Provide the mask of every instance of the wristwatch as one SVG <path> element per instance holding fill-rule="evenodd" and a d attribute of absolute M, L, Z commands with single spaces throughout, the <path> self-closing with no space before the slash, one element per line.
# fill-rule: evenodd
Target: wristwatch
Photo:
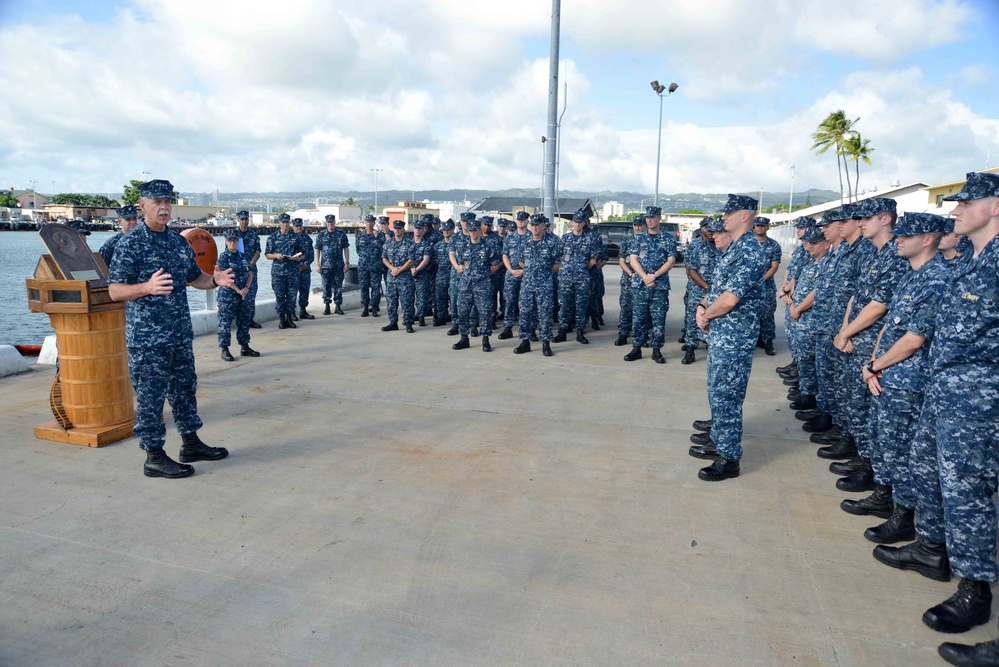
<path fill-rule="evenodd" d="M 880 371 L 876 371 L 873 366 L 874 361 L 872 360 L 867 363 L 866 369 L 873 375 L 877 375 Z"/>

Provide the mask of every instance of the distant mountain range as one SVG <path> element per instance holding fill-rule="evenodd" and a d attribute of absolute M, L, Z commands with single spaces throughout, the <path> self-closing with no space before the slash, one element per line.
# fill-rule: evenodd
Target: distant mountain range
<path fill-rule="evenodd" d="M 189 198 L 194 204 L 211 205 L 215 196 L 220 206 L 260 208 L 269 204 L 273 210 L 277 208 L 289 209 L 312 206 L 316 199 L 324 199 L 333 204 L 342 203 L 349 199 L 364 207 L 374 205 L 375 195 L 374 191 L 345 191 L 279 192 L 249 192 L 181 193 L 182 197 Z M 510 188 L 505 190 L 463 189 L 437 190 L 387 190 L 378 192 L 378 205 L 383 206 L 404 200 L 457 201 L 466 200 L 476 202 L 487 197 L 540 197 L 538 188 Z M 675 213 L 690 209 L 712 213 L 721 209 L 729 193 L 674 193 L 659 195 L 659 204 L 665 212 Z M 561 190 L 558 197 L 594 199 L 598 209 L 606 202 L 615 201 L 622 204 L 626 212 L 641 210 L 642 206 L 653 204 L 654 195 L 646 193 L 605 191 L 595 192 Z M 839 198 L 839 193 L 830 190 L 811 189 L 794 193 L 794 203 L 803 204 L 807 201 L 814 205 Z M 763 207 L 789 202 L 790 192 L 766 192 L 762 193 Z M 737 193 L 759 198 L 760 192 Z"/>

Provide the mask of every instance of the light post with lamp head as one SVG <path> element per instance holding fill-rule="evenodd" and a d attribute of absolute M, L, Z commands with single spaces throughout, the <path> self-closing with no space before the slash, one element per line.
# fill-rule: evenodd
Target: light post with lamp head
<path fill-rule="evenodd" d="M 668 87 L 661 85 L 657 80 L 653 80 L 650 85 L 660 100 L 659 129 L 658 135 L 657 156 L 657 164 L 655 188 L 655 200 L 654 204 L 658 206 L 659 182 L 661 147 L 662 125 L 663 103 L 664 92 L 667 96 L 678 90 L 678 84 L 674 83 L 670 83 Z"/>

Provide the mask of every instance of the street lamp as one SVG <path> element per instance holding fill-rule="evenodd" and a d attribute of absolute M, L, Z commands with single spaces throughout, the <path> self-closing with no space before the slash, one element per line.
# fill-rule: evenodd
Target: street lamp
<path fill-rule="evenodd" d="M 31 185 L 33 200 L 32 208 L 37 210 L 37 197 L 35 189 L 36 181 L 31 179 L 29 182 Z"/>
<path fill-rule="evenodd" d="M 678 84 L 674 83 L 670 83 L 668 87 L 661 85 L 657 80 L 653 80 L 650 85 L 660 100 L 659 129 L 658 135 L 657 156 L 657 164 L 655 188 L 655 205 L 658 205 L 659 182 L 661 147 L 662 123 L 663 103 L 664 91 L 667 97 L 678 89 Z"/>
<path fill-rule="evenodd" d="M 375 190 L 374 205 L 375 213 L 377 216 L 378 210 L 378 173 L 384 170 L 376 167 L 369 170 L 375 173 Z"/>
<path fill-rule="evenodd" d="M 795 173 L 796 165 L 791 165 L 790 169 L 791 171 L 791 190 L 789 200 L 789 209 L 788 213 L 789 215 L 788 220 L 791 221 L 793 214 L 793 203 L 794 185 Z"/>

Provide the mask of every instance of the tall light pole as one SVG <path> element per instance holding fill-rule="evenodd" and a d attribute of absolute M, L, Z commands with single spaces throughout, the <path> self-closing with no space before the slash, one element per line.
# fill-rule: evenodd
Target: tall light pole
<path fill-rule="evenodd" d="M 551 35 L 550 46 L 548 103 L 547 112 L 547 131 L 544 143 L 545 153 L 545 165 L 543 181 L 543 196 L 542 205 L 544 214 L 551 222 L 553 230 L 556 229 L 554 217 L 556 207 L 555 194 L 558 129 L 557 105 L 558 101 L 558 84 L 560 29 L 560 0 L 552 0 Z"/>
<path fill-rule="evenodd" d="M 795 173 L 796 165 L 791 165 L 790 169 L 791 171 L 791 190 L 789 200 L 789 206 L 788 216 L 789 223 L 792 218 L 793 214 L 793 205 L 794 185 Z"/>
<path fill-rule="evenodd" d="M 33 203 L 32 208 L 37 211 L 37 197 L 35 189 L 36 181 L 31 179 L 29 182 L 31 186 L 33 198 Z"/>
<path fill-rule="evenodd" d="M 670 95 L 678 89 L 678 84 L 674 83 L 670 83 L 668 87 L 661 85 L 657 80 L 653 80 L 650 85 L 660 100 L 659 126 L 657 148 L 657 160 L 655 186 L 655 198 L 654 205 L 658 205 L 658 200 L 660 177 L 660 170 L 661 148 L 662 125 L 663 105 L 664 91 L 666 96 Z"/>
<path fill-rule="evenodd" d="M 373 168 L 369 170 L 375 173 L 375 188 L 374 207 L 375 213 L 377 216 L 378 202 L 378 173 L 384 170 L 380 168 Z"/>

